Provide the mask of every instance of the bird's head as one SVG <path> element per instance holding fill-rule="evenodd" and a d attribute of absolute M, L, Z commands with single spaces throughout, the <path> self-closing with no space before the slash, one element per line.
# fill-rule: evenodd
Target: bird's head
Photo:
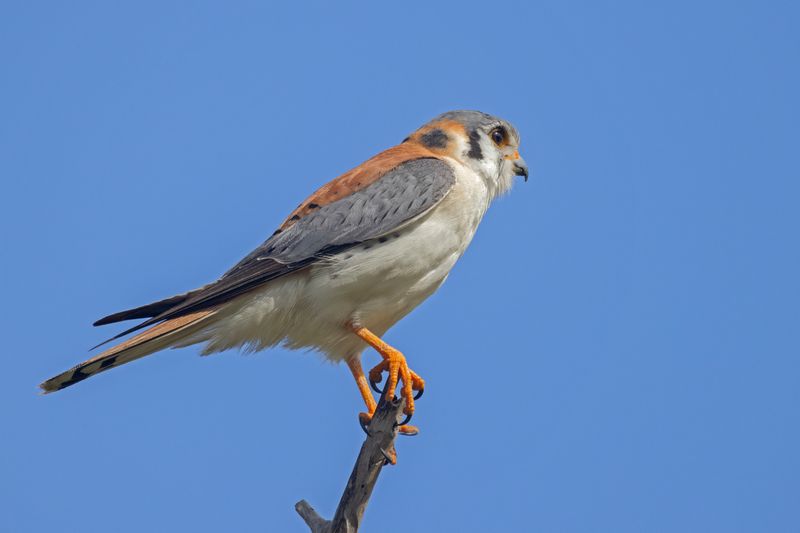
<path fill-rule="evenodd" d="M 477 172 L 488 184 L 496 196 L 510 190 L 515 176 L 523 176 L 527 182 L 528 167 L 519 153 L 520 138 L 516 129 L 507 121 L 482 112 L 468 111 L 451 111 L 440 115 L 421 127 L 404 141 L 418 143 L 436 153 L 453 158 Z"/>

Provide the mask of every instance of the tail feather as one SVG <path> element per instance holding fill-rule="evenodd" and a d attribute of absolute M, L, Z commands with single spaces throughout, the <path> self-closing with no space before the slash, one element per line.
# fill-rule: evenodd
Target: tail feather
<path fill-rule="evenodd" d="M 146 330 L 127 340 L 108 349 L 102 353 L 54 377 L 47 380 L 39 385 L 45 394 L 63 389 L 101 372 L 114 368 L 174 345 L 184 338 L 196 332 L 206 325 L 206 321 L 217 312 L 217 308 L 211 308 L 182 316 L 162 322 Z"/>

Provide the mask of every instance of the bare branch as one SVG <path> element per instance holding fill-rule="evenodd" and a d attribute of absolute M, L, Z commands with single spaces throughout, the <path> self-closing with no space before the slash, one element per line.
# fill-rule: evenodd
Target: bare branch
<path fill-rule="evenodd" d="M 403 416 L 404 399 L 388 402 L 382 399 L 368 427 L 368 436 L 363 444 L 333 519 L 329 522 L 323 518 L 303 499 L 294 506 L 296 510 L 310 528 L 312 533 L 356 533 L 360 525 L 365 509 L 382 468 L 386 464 L 396 462 L 396 453 L 394 447 L 398 424 Z"/>
<path fill-rule="evenodd" d="M 330 521 L 323 519 L 310 505 L 306 500 L 301 500 L 295 505 L 295 509 L 311 529 L 312 533 L 326 533 L 330 531 Z"/>

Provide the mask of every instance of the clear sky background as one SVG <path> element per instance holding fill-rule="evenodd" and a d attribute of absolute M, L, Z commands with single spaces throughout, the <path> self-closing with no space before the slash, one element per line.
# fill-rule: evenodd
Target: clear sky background
<path fill-rule="evenodd" d="M 336 506 L 363 436 L 356 422 L 361 402 L 348 370 L 307 354 L 276 350 L 251 357 L 228 353 L 201 360 L 195 348 L 162 353 L 43 398 L 35 385 L 87 357 L 87 348 L 120 330 L 89 326 L 95 318 L 210 282 L 268 236 L 290 210 L 318 186 L 399 140 L 430 118 L 449 109 L 476 108 L 507 118 L 519 128 L 533 178 L 493 205 L 465 256 L 440 291 L 387 335 L 402 350 L 429 385 L 414 420 L 422 434 L 398 441 L 400 464 L 385 470 L 367 511 L 364 531 L 707 532 L 800 532 L 800 162 L 800 41 L 798 8 L 792 2 L 464 2 L 307 4 L 254 2 L 6 2 L 0 10 L 0 155 L 3 304 L 3 382 L 0 388 L 0 532 L 224 532 L 306 531 L 292 504 L 305 497 L 326 517 Z"/>

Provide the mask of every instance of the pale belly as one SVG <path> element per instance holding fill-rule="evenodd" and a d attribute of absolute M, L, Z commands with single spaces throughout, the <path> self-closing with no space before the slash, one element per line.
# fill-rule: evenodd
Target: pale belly
<path fill-rule="evenodd" d="M 318 350 L 335 360 L 353 356 L 364 349 L 364 343 L 347 329 L 348 322 L 355 322 L 381 335 L 433 293 L 444 281 L 469 244 L 488 205 L 488 193 L 484 184 L 475 175 L 457 175 L 457 183 L 444 200 L 429 213 L 392 233 L 350 249 L 304 271 L 280 279 L 255 292 L 224 317 L 207 343 L 207 353 L 238 346 L 258 350 L 277 344 L 293 348 L 308 348 Z"/>
<path fill-rule="evenodd" d="M 385 242 L 371 241 L 334 258 L 327 264 L 317 266 L 312 269 L 307 292 L 311 300 L 308 305 L 316 307 L 316 317 L 338 323 L 343 315 L 380 334 L 427 298 L 441 285 L 463 252 L 472 236 L 469 231 L 455 231 L 452 226 L 434 215 L 385 237 Z"/>

